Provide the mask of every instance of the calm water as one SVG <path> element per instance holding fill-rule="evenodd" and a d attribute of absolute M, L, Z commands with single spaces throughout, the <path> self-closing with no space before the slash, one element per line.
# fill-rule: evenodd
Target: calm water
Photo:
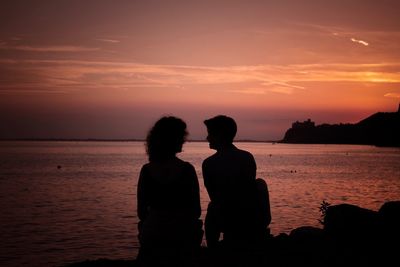
<path fill-rule="evenodd" d="M 61 266 L 67 263 L 99 258 L 124 259 L 134 259 L 138 251 L 136 205 L 136 187 L 139 170 L 146 161 L 143 142 L 0 142 L 0 266 Z M 380 148 L 368 146 L 330 145 L 295 145 L 260 143 L 238 143 L 237 146 L 253 153 L 258 165 L 258 177 L 263 177 L 269 185 L 272 215 L 271 229 L 274 236 L 305 224 L 320 227 L 318 221 L 320 214 L 318 209 L 323 199 L 332 204 L 349 203 L 376 210 L 386 201 L 400 199 L 400 150 L 396 148 Z M 180 157 L 192 163 L 196 168 L 200 182 L 203 213 L 204 218 L 208 197 L 203 185 L 201 170 L 201 161 L 213 153 L 205 143 L 187 143 Z"/>

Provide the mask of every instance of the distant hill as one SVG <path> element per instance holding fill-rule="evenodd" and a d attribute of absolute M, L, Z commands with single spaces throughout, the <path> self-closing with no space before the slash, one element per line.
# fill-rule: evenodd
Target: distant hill
<path fill-rule="evenodd" d="M 294 122 L 291 128 L 286 131 L 284 138 L 281 142 L 286 143 L 325 144 L 362 144 L 382 146 L 391 146 L 400 147 L 400 104 L 398 112 L 378 112 L 363 120 L 355 124 L 329 124 L 315 125 L 314 121 L 309 120 L 302 122 Z"/>

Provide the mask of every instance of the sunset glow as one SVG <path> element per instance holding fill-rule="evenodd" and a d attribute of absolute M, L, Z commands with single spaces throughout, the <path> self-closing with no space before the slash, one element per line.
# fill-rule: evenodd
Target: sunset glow
<path fill-rule="evenodd" d="M 205 139 L 205 130 L 201 122 L 207 117 L 222 113 L 235 117 L 239 125 L 238 139 L 278 140 L 293 121 L 310 118 L 319 123 L 356 122 L 378 111 L 396 111 L 400 100 L 400 23 L 397 12 L 400 8 L 399 1 L 312 1 L 303 1 L 156 1 L 44 1 L 36 2 L 4 1 L 0 14 L 0 138 L 143 138 L 150 125 L 162 115 L 171 114 L 182 117 L 189 124 L 190 138 Z"/>

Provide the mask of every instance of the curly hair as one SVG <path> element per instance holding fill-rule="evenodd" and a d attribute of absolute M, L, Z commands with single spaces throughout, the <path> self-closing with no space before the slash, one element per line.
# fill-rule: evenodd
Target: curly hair
<path fill-rule="evenodd" d="M 186 140 L 188 133 L 186 129 L 186 123 L 181 119 L 176 117 L 170 116 L 160 118 L 151 129 L 148 134 L 146 140 L 146 151 L 148 155 L 150 162 L 161 161 L 175 156 L 177 152 L 181 152 L 182 145 Z"/>

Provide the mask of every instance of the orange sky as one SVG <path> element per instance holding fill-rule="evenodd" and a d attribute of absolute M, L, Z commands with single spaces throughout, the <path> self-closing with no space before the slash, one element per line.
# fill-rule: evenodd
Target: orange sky
<path fill-rule="evenodd" d="M 377 111 L 395 111 L 400 101 L 400 23 L 398 16 L 400 1 L 315 1 L 290 0 L 272 1 L 101 1 L 2 1 L 0 12 L 0 138 L 143 138 L 151 124 L 162 115 L 175 115 L 187 120 L 192 139 L 205 138 L 204 119 L 219 114 L 231 115 L 237 120 L 239 127 L 238 138 L 265 140 L 279 140 L 293 121 L 310 118 L 319 123 L 356 122 Z"/>

